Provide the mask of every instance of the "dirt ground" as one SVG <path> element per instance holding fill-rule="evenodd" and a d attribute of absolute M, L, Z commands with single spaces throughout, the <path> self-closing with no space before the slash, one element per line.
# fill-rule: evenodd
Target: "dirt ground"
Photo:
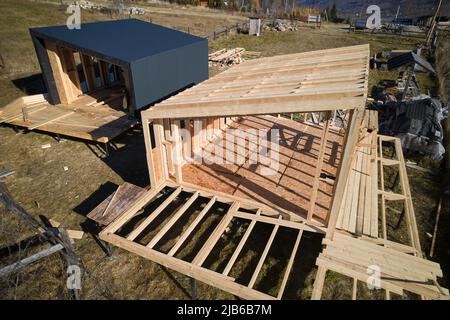
<path fill-rule="evenodd" d="M 118 138 L 115 142 L 117 149 L 112 151 L 109 157 L 104 157 L 102 147 L 71 139 L 59 143 L 49 135 L 38 132 L 26 132 L 17 134 L 10 126 L 0 126 L 0 171 L 15 169 L 15 174 L 1 180 L 7 185 L 13 197 L 35 216 L 42 215 L 58 221 L 66 228 L 90 231 L 84 216 L 114 190 L 116 186 L 126 181 L 143 187 L 149 184 L 144 149 L 144 140 L 140 128 L 129 131 Z M 120 249 L 114 247 L 114 258 L 107 258 L 92 236 L 87 233 L 82 240 L 75 241 L 76 251 L 80 255 L 87 270 L 83 282 L 82 299 L 190 299 L 190 281 L 187 277 Z M 31 26 L 64 23 L 66 18 L 62 9 L 54 4 L 23 0 L 6 0 L 0 2 L 0 10 L 6 19 L 1 19 L 0 30 L 0 49 L 7 68 L 0 70 L 0 104 L 4 105 L 16 97 L 38 91 L 40 87 L 38 77 L 39 70 L 27 29 Z M 373 53 L 381 50 L 415 48 L 418 39 L 402 38 L 398 39 L 388 36 L 353 34 L 344 33 L 340 25 L 326 25 L 319 30 L 303 28 L 298 31 L 281 33 L 267 32 L 256 38 L 243 35 L 232 36 L 210 43 L 211 48 L 243 47 L 248 50 L 261 52 L 263 56 L 328 48 L 369 42 Z M 21 271 L 0 284 L 0 299 L 49 299 L 64 298 L 66 277 L 60 257 L 54 255 Z M 438 172 L 431 174 L 408 170 L 422 244 L 426 253 L 430 242 L 427 232 L 431 233 L 439 193 Z M 182 29 L 193 24 L 199 29 L 190 32 L 206 34 L 212 29 L 234 23 L 243 17 L 211 13 L 204 17 L 201 11 L 187 8 L 176 11 L 165 9 L 154 9 L 150 16 L 153 22 Z M 294 279 L 292 288 L 287 288 L 286 299 L 305 299 L 310 296 L 315 272 L 314 265 L 314 252 L 320 251 L 320 237 L 309 234 L 301 260 L 297 258 L 293 270 L 299 270 Z M 4 209 L 0 207 L 0 248 L 13 244 L 29 235 L 23 225 L 16 221 Z M 330 273 L 334 281 L 330 281 L 324 291 L 324 298 L 345 299 L 351 294 L 351 286 L 347 286 L 347 280 Z M 236 298 L 229 294 L 198 282 L 198 299 L 231 299 Z M 370 81 L 372 86 L 382 80 L 395 78 L 395 73 L 379 71 L 371 72 Z M 108 18 L 97 13 L 86 13 L 86 19 L 92 21 Z M 267 292 L 273 291 L 277 284 L 269 282 Z M 4 265 L 9 259 L 0 255 L 0 265 Z M 278 260 L 270 257 L 269 266 L 277 265 Z M 260 230 L 261 237 L 266 234 L 268 230 Z M 212 69 L 211 74 L 218 73 L 220 69 Z M 51 144 L 50 148 L 42 149 L 44 144 Z M 287 234 L 284 240 L 288 242 L 291 235 Z M 272 267 L 274 274 L 281 271 Z M 203 18 L 197 20 L 197 14 Z"/>

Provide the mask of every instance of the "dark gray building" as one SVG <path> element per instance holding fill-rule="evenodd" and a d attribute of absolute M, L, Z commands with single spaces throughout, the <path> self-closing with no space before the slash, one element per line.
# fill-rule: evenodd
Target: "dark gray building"
<path fill-rule="evenodd" d="M 53 104 L 71 104 L 81 96 L 103 90 L 113 90 L 127 94 L 126 107 L 130 112 L 146 107 L 179 91 L 207 79 L 208 75 L 208 48 L 207 39 L 139 20 L 129 19 L 82 24 L 79 30 L 71 30 L 65 26 L 55 26 L 29 29 L 33 41 L 49 95 L 49 101 Z"/>

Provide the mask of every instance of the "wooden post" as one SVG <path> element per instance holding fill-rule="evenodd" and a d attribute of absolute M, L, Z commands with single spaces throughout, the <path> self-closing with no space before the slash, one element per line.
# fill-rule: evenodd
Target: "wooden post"
<path fill-rule="evenodd" d="M 174 153 L 173 151 L 174 157 L 175 174 L 176 182 L 179 184 L 183 183 L 182 182 L 182 159 L 181 140 L 179 131 L 179 127 L 180 121 L 178 120 L 174 120 L 171 124 L 172 134 Z"/>
<path fill-rule="evenodd" d="M 340 208 L 343 200 L 343 196 L 345 188 L 351 168 L 352 158 L 356 147 L 360 129 L 361 122 L 364 112 L 364 108 L 358 108 L 353 111 L 345 143 L 340 167 L 337 174 L 337 178 L 333 190 L 333 196 L 331 202 L 331 206 L 329 211 L 328 218 L 326 238 L 328 239 L 332 239 L 335 231 L 337 219 L 339 215 Z"/>
<path fill-rule="evenodd" d="M 93 91 L 96 89 L 95 74 L 93 67 L 93 64 L 92 59 L 90 56 L 80 53 L 80 59 L 82 63 L 83 70 L 84 72 L 87 89 L 89 91 Z"/>
<path fill-rule="evenodd" d="M 155 146 L 157 151 L 158 157 L 158 167 L 160 168 L 161 178 L 163 180 L 167 180 L 169 177 L 168 157 L 171 157 L 171 154 L 168 154 L 167 149 L 165 144 L 163 123 L 161 119 L 156 119 L 153 124 L 155 140 Z"/>
<path fill-rule="evenodd" d="M 155 173 L 155 169 L 152 152 L 152 146 L 150 132 L 149 127 L 150 123 L 149 123 L 148 119 L 147 119 L 143 117 L 142 120 L 142 124 L 144 136 L 145 145 L 148 170 L 149 173 L 150 185 L 153 189 L 154 188 L 158 185 Z"/>
<path fill-rule="evenodd" d="M 316 275 L 314 283 L 313 288 L 311 299 L 312 300 L 320 300 L 321 298 L 323 288 L 326 275 L 327 269 L 319 265 Z"/>
<path fill-rule="evenodd" d="M 314 179 L 311 198 L 310 199 L 310 204 L 307 217 L 307 221 L 309 222 L 312 220 L 314 212 L 320 180 L 320 175 L 322 170 L 324 157 L 326 149 L 327 142 L 330 122 L 330 112 L 326 112 L 322 133 L 318 157 Z"/>

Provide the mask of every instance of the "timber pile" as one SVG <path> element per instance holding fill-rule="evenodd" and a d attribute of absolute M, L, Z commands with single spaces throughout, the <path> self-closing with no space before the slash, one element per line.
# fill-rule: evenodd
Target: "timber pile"
<path fill-rule="evenodd" d="M 347 183 L 336 226 L 338 229 L 342 229 L 352 233 L 363 234 L 374 237 L 378 237 L 378 190 L 377 155 L 377 138 L 376 131 L 367 134 L 367 128 L 363 128 L 362 139 L 360 135 L 360 142 L 355 151 L 352 162 L 352 168 Z"/>
<path fill-rule="evenodd" d="M 212 53 L 208 55 L 208 60 L 209 58 L 210 65 L 223 67 L 241 63 L 242 61 L 243 63 L 242 55 L 245 51 L 245 49 L 243 48 L 235 48 L 233 49 L 222 49 Z"/>
<path fill-rule="evenodd" d="M 437 277 L 442 277 L 443 275 L 439 264 L 421 258 L 395 249 L 358 238 L 354 238 L 340 233 L 336 233 L 333 240 L 324 239 L 323 244 L 327 246 L 315 261 L 323 273 L 330 270 L 369 284 L 372 276 L 368 271 L 376 266 L 381 274 L 379 286 L 387 291 L 400 295 L 403 295 L 405 291 L 414 293 L 420 296 L 430 299 L 448 299 L 449 291 L 439 286 L 437 282 Z M 357 293 L 354 287 L 353 297 L 356 298 Z"/>

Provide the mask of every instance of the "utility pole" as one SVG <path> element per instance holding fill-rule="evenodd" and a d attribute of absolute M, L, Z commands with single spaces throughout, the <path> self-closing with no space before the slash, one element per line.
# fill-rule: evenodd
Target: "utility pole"
<path fill-rule="evenodd" d="M 426 45 L 427 47 L 430 46 L 433 34 L 437 24 L 437 22 L 436 20 L 442 4 L 442 0 L 439 0 L 438 5 L 435 12 L 431 22 L 431 25 L 427 35 L 426 41 Z"/>
<path fill-rule="evenodd" d="M 396 13 L 395 20 L 396 22 L 400 11 L 400 7 L 399 5 Z"/>

